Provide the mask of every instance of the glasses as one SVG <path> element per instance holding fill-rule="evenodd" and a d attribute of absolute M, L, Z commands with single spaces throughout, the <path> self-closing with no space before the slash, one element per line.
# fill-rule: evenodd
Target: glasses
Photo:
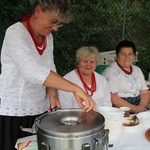
<path fill-rule="evenodd" d="M 59 21 L 54 21 L 52 19 L 50 23 L 52 27 L 57 26 L 59 29 L 62 25 L 63 27 L 63 24 L 58 22 Z"/>

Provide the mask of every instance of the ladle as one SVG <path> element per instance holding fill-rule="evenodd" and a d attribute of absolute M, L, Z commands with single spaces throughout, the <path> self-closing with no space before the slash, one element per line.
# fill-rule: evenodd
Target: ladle
<path fill-rule="evenodd" d="M 135 114 L 131 119 L 130 122 L 130 126 L 133 126 L 138 124 L 139 122 L 139 120 Z"/>

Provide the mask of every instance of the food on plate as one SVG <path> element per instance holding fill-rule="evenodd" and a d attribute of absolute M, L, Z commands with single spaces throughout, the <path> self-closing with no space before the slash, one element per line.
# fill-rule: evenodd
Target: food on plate
<path fill-rule="evenodd" d="M 135 126 L 139 124 L 139 119 L 137 117 L 133 116 L 134 117 L 124 117 L 123 122 L 123 126 Z"/>
<path fill-rule="evenodd" d="M 147 129 L 145 133 L 146 138 L 150 143 L 150 128 L 148 129 Z"/>

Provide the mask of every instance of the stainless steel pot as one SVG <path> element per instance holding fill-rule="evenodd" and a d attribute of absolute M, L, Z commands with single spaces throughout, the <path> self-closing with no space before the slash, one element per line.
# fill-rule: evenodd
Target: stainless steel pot
<path fill-rule="evenodd" d="M 108 135 L 106 131 L 104 129 L 104 124 L 105 120 L 103 116 L 97 112 L 93 111 L 89 112 L 88 113 L 80 109 L 61 109 L 53 112 L 47 113 L 43 115 L 42 115 L 35 120 L 33 131 L 36 131 L 37 133 L 38 149 L 41 150 L 108 150 Z"/>

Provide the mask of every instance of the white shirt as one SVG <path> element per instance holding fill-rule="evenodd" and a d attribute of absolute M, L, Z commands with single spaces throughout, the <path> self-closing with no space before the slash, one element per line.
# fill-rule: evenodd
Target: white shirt
<path fill-rule="evenodd" d="M 112 106 L 110 99 L 110 92 L 108 86 L 108 85 L 105 78 L 99 74 L 95 72 L 94 72 L 96 80 L 96 91 L 93 93 L 92 98 L 96 103 L 97 105 L 97 107 L 102 106 Z M 61 105 L 62 108 L 77 108 L 79 107 L 72 92 L 67 92 L 60 90 L 58 91 L 59 97 L 59 98 Z M 76 84 L 81 87 L 85 91 L 84 87 L 81 81 L 75 72 L 75 70 L 74 70 L 70 72 L 65 75 L 64 78 Z"/>
<path fill-rule="evenodd" d="M 45 80 L 49 74 L 51 70 L 56 71 L 55 66 L 53 60 L 53 38 L 51 34 L 46 38 L 47 42 L 47 46 L 43 54 L 40 56 L 29 33 L 21 22 L 18 22 L 8 28 L 6 32 L 5 37 L 2 48 L 1 54 L 2 72 L 0 76 L 0 114 L 10 116 L 17 116 L 36 115 L 45 112 L 49 106 L 49 101 L 46 94 L 46 87 L 42 85 Z"/>
<path fill-rule="evenodd" d="M 107 67 L 102 74 L 106 79 L 108 83 L 110 91 L 113 93 L 118 93 L 118 96 L 121 97 L 135 97 L 139 95 L 141 90 L 146 90 L 149 88 L 146 85 L 145 81 L 144 76 L 140 68 L 136 66 L 132 65 L 132 67 L 133 71 L 131 75 L 125 74 L 122 70 L 117 64 L 115 61 L 114 63 Z"/>

